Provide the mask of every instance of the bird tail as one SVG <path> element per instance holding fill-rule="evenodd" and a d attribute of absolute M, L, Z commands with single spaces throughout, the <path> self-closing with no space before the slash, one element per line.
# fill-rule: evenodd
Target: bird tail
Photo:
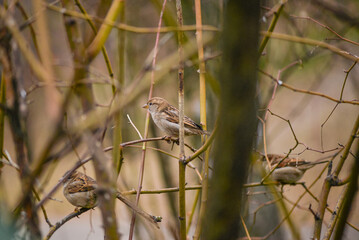
<path fill-rule="evenodd" d="M 209 135 L 207 136 L 211 135 L 211 132 L 205 131 L 203 129 L 203 135 Z"/>
<path fill-rule="evenodd" d="M 331 160 L 318 160 L 320 161 L 315 161 L 310 163 L 311 165 L 315 165 L 329 162 Z"/>

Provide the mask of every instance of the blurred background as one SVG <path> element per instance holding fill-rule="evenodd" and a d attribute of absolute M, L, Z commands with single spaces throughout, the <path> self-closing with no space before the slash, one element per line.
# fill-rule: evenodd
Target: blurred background
<path fill-rule="evenodd" d="M 356 104 L 338 104 L 323 97 L 294 91 L 281 86 L 274 89 L 275 82 L 263 73 L 258 72 L 257 96 L 258 102 L 258 117 L 264 120 L 266 108 L 283 118 L 268 114 L 265 122 L 266 132 L 259 120 L 254 150 L 264 152 L 263 134 L 266 138 L 267 153 L 286 154 L 296 145 L 295 136 L 300 144 L 291 152 L 291 156 L 313 161 L 335 154 L 348 140 L 358 114 L 359 85 L 357 65 L 350 69 L 354 62 L 321 47 L 282 40 L 270 39 L 259 59 L 258 69 L 280 80 L 293 88 L 320 93 L 340 100 L 342 90 L 342 100 L 356 101 Z M 265 32 L 282 6 L 274 32 L 286 34 L 324 42 L 357 56 L 359 52 L 358 44 L 342 40 L 327 28 L 334 30 L 338 35 L 356 42 L 359 37 L 359 3 L 355 1 L 261 1 L 261 30 Z M 98 54 L 86 69 L 86 81 L 91 82 L 96 108 L 110 109 L 113 99 L 113 81 L 119 81 L 116 86 L 120 95 L 139 78 L 138 88 L 142 89 L 145 76 L 152 70 L 148 66 L 151 61 L 157 33 L 143 33 L 114 28 L 105 44 L 114 71 L 114 79 L 110 77 L 102 53 Z M 35 166 L 54 131 L 55 123 L 49 115 L 49 97 L 20 51 L 14 51 L 14 68 L 25 93 L 26 119 L 24 128 L 27 134 L 29 150 L 33 160 L 29 168 Z M 207 90 L 207 129 L 212 132 L 217 117 L 219 88 L 217 79 L 221 57 L 221 29 L 226 0 L 202 0 L 202 24 L 215 27 L 218 31 L 206 31 L 210 39 L 205 46 Z M 60 8 L 69 1 L 43 1 L 41 10 L 46 12 L 53 70 L 58 90 L 63 97 L 71 85 L 76 65 L 66 32 L 64 15 Z M 142 194 L 139 207 L 152 215 L 164 217 L 159 231 L 137 217 L 134 239 L 178 239 L 178 192 L 155 194 Z M 272 192 L 280 188 L 257 187 L 244 189 L 247 200 L 242 212 L 251 236 L 264 237 L 273 230 L 284 216 L 279 209 L 277 198 Z M 160 189 L 178 186 L 178 146 L 162 142 L 148 142 L 143 183 L 143 190 Z M 177 35 L 172 31 L 161 33 L 155 74 L 163 68 L 167 72 L 156 79 L 153 96 L 161 96 L 177 107 L 178 95 L 177 65 L 164 65 L 171 55 L 177 53 Z M 50 239 L 101 239 L 103 234 L 100 210 L 96 208 L 64 224 Z M 47 164 L 36 183 L 40 196 L 44 196 L 77 161 L 87 156 L 88 150 L 86 144 L 74 144 L 73 149 L 67 154 Z M 145 29 L 157 27 L 162 4 L 160 0 L 124 1 L 124 10 L 117 22 Z M 119 111 L 123 143 L 140 138 L 129 121 L 127 115 L 143 135 L 145 127 L 146 110 L 141 108 L 148 100 L 148 88 L 138 94 L 135 87 L 136 96 Z M 200 124 L 200 108 L 198 72 L 198 58 L 194 53 L 185 62 L 185 114 Z M 123 163 L 116 183 L 119 191 L 124 192 L 137 188 L 142 154 L 142 144 L 123 148 Z M 0 198 L 2 207 L 9 213 L 18 205 L 22 195 L 19 172 L 7 164 L 1 168 Z M 309 209 L 309 205 L 315 211 L 319 203 L 307 193 L 296 206 L 290 217 L 303 239 L 311 239 L 314 225 L 314 217 Z M 38 15 L 30 1 L 1 1 L 2 6 L 12 15 L 18 26 L 36 21 Z M 74 206 L 67 202 L 60 188 L 44 206 L 52 224 L 59 221 L 74 210 Z M 132 211 L 119 201 L 116 207 L 120 234 L 124 240 L 128 237 Z M 359 239 L 359 205 L 354 203 L 348 220 L 355 228 L 347 226 L 343 239 Z M 282 188 L 286 208 L 290 210 L 305 190 L 301 185 L 291 186 L 287 185 Z M 186 209 L 189 217 L 194 209 L 193 221 L 188 234 L 189 239 L 193 235 L 198 215 L 198 206 L 192 209 L 198 190 L 186 191 Z M 6 117 L 3 151 L 17 163 L 12 130 Z M 111 118 L 100 123 L 98 127 L 106 130 L 102 148 L 113 146 L 116 122 Z M 71 126 L 73 119 L 79 119 L 83 113 L 79 98 L 69 104 L 65 125 Z M 202 184 L 196 171 L 202 172 L 202 163 L 197 158 L 193 163 L 196 169 L 188 168 L 186 172 L 187 186 Z M 194 1 L 182 1 L 184 25 L 195 25 Z M 167 2 L 162 26 L 176 26 L 175 1 L 171 0 Z M 249 172 L 248 182 L 258 182 L 263 176 L 262 164 L 254 156 Z M 109 6 L 112 1 L 89 1 L 80 1 L 89 15 L 94 16 L 100 13 L 99 6 Z M 300 181 L 305 182 L 307 187 L 317 178 L 325 165 L 319 165 L 307 171 Z M 85 42 L 94 35 L 85 20 L 74 17 Z M 331 188 L 327 206 L 334 210 L 344 186 Z M 269 239 L 291 239 L 290 227 L 285 222 Z M 29 25 L 20 32 L 26 40 L 27 47 L 38 56 Z M 339 177 L 346 178 L 354 161 L 355 143 Z M 310 190 L 318 199 L 327 173 L 325 171 Z M 202 145 L 200 136 L 190 136 L 184 141 L 197 150 Z M 75 140 L 67 134 L 54 148 L 53 153 Z M 156 137 L 164 135 L 150 119 L 149 137 Z M 95 179 L 93 164 L 89 162 L 79 169 Z M 41 212 L 39 215 L 42 235 L 46 235 L 49 229 Z M 15 97 L 9 84 L 7 84 L 6 102 L 11 104 Z M 196 35 L 194 30 L 184 32 L 188 40 L 195 40 Z M 324 232 L 331 218 L 331 214 L 327 212 L 324 219 Z M 152 148 L 160 149 L 176 157 L 171 157 Z M 210 157 L 210 165 L 221 160 Z M 135 201 L 135 195 L 126 195 L 130 200 Z M 112 152 L 107 152 L 108 159 L 112 159 Z M 289 124 L 284 120 L 289 120 L 294 132 L 294 136 Z M 81 12 L 75 4 L 73 11 Z M 334 169 L 339 157 L 333 160 Z M 230 111 L 224 118 L 231 117 Z M 192 152 L 186 148 L 186 155 Z M 22 11 L 27 13 L 26 19 Z M 102 24 L 96 21 L 98 27 Z M 34 24 L 35 36 L 37 30 Z"/>

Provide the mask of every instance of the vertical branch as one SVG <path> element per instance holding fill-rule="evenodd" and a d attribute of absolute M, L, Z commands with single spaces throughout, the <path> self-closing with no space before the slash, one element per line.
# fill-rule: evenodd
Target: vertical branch
<path fill-rule="evenodd" d="M 214 160 L 214 171 L 208 197 L 208 207 L 206 214 L 203 235 L 203 239 L 237 239 L 239 235 L 240 213 L 242 201 L 242 186 L 245 182 L 248 171 L 248 167 L 257 123 L 256 116 L 255 96 L 257 76 L 256 70 L 257 66 L 259 20 L 259 1 L 244 1 L 231 0 L 226 1 L 222 39 L 223 56 L 220 68 L 219 78 L 221 80 L 220 108 L 219 112 L 218 133 L 215 149 Z"/>
<path fill-rule="evenodd" d="M 198 220 L 197 225 L 193 239 L 194 240 L 200 239 L 200 236 L 202 231 L 203 225 L 203 221 L 206 214 L 207 209 L 208 191 L 208 182 L 209 156 L 210 156 L 209 151 L 210 153 L 209 148 L 205 153 L 203 178 L 202 183 L 202 191 L 201 202 Z"/>
<path fill-rule="evenodd" d="M 190 215 L 189 214 L 187 225 L 186 233 L 187 235 L 189 231 L 192 223 L 193 217 L 195 213 L 196 208 L 199 201 L 199 196 L 200 198 L 201 193 L 200 189 L 196 191 L 196 194 L 194 198 L 193 204 Z M 193 236 L 193 239 L 195 239 L 195 236 Z M 197 224 L 198 226 L 198 223 Z"/>
<path fill-rule="evenodd" d="M 338 240 L 343 238 L 343 236 L 345 225 L 351 209 L 352 209 L 354 202 L 355 195 L 356 195 L 358 190 L 359 170 L 359 141 L 357 141 L 357 152 L 355 156 L 355 160 L 353 165 L 351 169 L 350 180 L 347 189 L 346 193 L 345 191 L 344 199 L 341 211 L 338 217 L 338 221 L 334 237 L 335 240 Z"/>
<path fill-rule="evenodd" d="M 332 217 L 327 229 L 327 230 L 323 238 L 321 239 L 326 240 L 330 240 L 335 227 L 337 223 L 338 218 L 341 214 L 341 212 L 344 200 L 344 197 L 346 197 L 348 189 L 349 189 L 348 186 L 345 186 L 341 193 L 336 206 L 333 212 L 332 213 Z"/>
<path fill-rule="evenodd" d="M 161 29 L 163 15 L 167 1 L 168 0 L 164 0 L 161 11 L 158 25 L 155 44 L 153 54 L 152 64 L 151 81 L 148 99 L 151 99 L 153 94 L 153 89 L 155 82 L 155 69 L 157 57 L 158 48 L 160 32 L 160 27 Z M 143 143 L 142 152 L 142 158 L 139 176 L 138 188 L 136 196 L 136 206 L 137 206 L 139 202 L 143 179 L 145 162 L 146 154 L 146 142 Z M 133 211 L 130 228 L 129 239 L 131 240 L 133 236 L 134 226 L 135 225 L 136 213 L 137 212 Z M 150 115 L 148 111 L 147 110 L 145 124 L 145 129 L 144 138 L 147 138 L 148 134 L 149 126 Z"/>
<path fill-rule="evenodd" d="M 122 167 L 123 159 L 123 153 L 122 148 L 119 147 L 122 140 L 122 123 L 121 119 L 122 115 L 122 111 L 119 111 L 114 117 L 114 121 L 115 125 L 113 133 L 113 142 L 114 146 L 113 155 L 113 160 L 116 167 L 116 172 L 118 176 Z M 124 88 L 125 78 L 125 49 L 126 31 L 118 30 L 117 42 L 118 52 L 118 82 L 116 91 L 119 96 Z M 124 6 L 122 6 L 119 18 L 120 23 L 125 23 L 125 1 L 121 2 Z"/>
<path fill-rule="evenodd" d="M 199 0 L 195 0 L 196 23 L 196 29 L 197 27 L 196 36 L 198 50 L 199 70 L 200 70 L 199 74 L 200 90 L 200 121 L 202 126 L 204 130 L 207 130 L 206 111 L 206 82 L 205 77 L 206 71 L 204 57 L 202 30 L 202 22 L 201 5 L 201 1 Z"/>
<path fill-rule="evenodd" d="M 178 91 L 179 123 L 180 128 L 179 131 L 179 146 L 180 150 L 179 159 L 179 209 L 180 231 L 180 240 L 186 240 L 186 211 L 185 188 L 186 181 L 185 176 L 186 165 L 185 160 L 184 137 L 184 73 L 183 50 L 183 32 L 179 31 L 177 32 L 178 38 L 178 44 L 179 64 L 178 73 L 179 87 Z M 177 23 L 179 27 L 183 27 L 183 20 L 182 7 L 181 0 L 176 0 L 177 19 Z"/>
<path fill-rule="evenodd" d="M 350 150 L 355 138 L 359 128 L 359 114 L 354 125 L 347 143 L 346 144 L 341 157 L 332 175 L 330 175 L 325 179 L 319 199 L 319 202 L 317 211 L 317 215 L 315 219 L 314 234 L 313 232 L 314 239 L 320 239 L 322 226 L 326 207 L 327 205 L 328 198 L 332 184 L 331 186 L 331 181 L 333 177 L 338 177 L 339 174 L 349 154 Z"/>
<path fill-rule="evenodd" d="M 195 4 L 196 26 L 197 30 L 196 32 L 196 36 L 198 51 L 199 67 L 200 97 L 200 121 L 202 126 L 204 130 L 207 130 L 206 109 L 206 83 L 205 76 L 206 70 L 205 66 L 203 45 L 202 30 L 201 31 L 202 25 L 201 2 L 200 0 L 195 0 Z M 208 185 L 209 163 L 208 164 L 209 158 L 209 149 L 205 153 L 205 160 L 203 168 L 202 185 L 202 193 L 199 217 L 195 233 L 192 239 L 199 239 L 201 233 L 202 227 L 202 221 L 206 211 L 207 203 Z M 203 138 L 203 144 L 207 137 L 205 135 Z"/>

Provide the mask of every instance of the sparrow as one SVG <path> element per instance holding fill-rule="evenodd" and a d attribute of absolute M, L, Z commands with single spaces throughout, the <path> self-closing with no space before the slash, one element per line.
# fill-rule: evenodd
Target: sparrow
<path fill-rule="evenodd" d="M 64 176 L 67 176 L 63 183 L 63 193 L 66 199 L 73 205 L 77 207 L 86 208 L 93 208 L 97 206 L 98 203 L 97 194 L 98 183 L 92 178 L 80 172 L 74 171 L 67 177 L 68 172 L 66 172 Z M 121 195 L 122 194 L 116 191 L 116 198 L 120 200 L 137 213 L 153 224 L 159 229 L 157 222 L 161 222 L 161 217 L 156 217 L 149 214 L 140 209 L 136 206 L 129 200 Z"/>
<path fill-rule="evenodd" d="M 74 171 L 67 177 L 63 184 L 63 193 L 66 199 L 73 205 L 77 207 L 88 208 L 92 208 L 96 207 L 98 203 L 97 198 L 96 190 L 98 186 L 96 181 L 90 177 L 80 172 Z"/>
<path fill-rule="evenodd" d="M 147 103 L 142 106 L 142 108 L 148 109 L 154 122 L 163 132 L 170 137 L 178 138 L 179 134 L 179 110 L 173 106 L 168 103 L 165 99 L 158 97 L 152 97 Z M 209 135 L 209 132 L 203 130 L 201 126 L 188 117 L 184 115 L 184 132 L 186 136 L 191 135 Z"/>
<path fill-rule="evenodd" d="M 265 156 L 262 156 L 263 165 L 268 173 L 274 168 L 275 168 L 271 175 L 274 180 L 282 183 L 289 184 L 294 183 L 300 180 L 306 171 L 311 168 L 318 164 L 328 162 L 328 160 L 312 162 L 309 162 L 302 159 L 292 158 L 285 158 L 285 155 L 271 154 L 267 154 L 268 159 L 270 163 L 270 168 L 267 162 Z"/>

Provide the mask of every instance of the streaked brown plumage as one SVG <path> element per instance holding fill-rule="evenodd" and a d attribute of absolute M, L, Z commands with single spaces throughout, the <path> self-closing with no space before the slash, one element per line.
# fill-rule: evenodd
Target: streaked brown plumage
<path fill-rule="evenodd" d="M 97 198 L 97 190 L 98 186 L 96 181 L 90 177 L 80 172 L 74 171 L 64 180 L 63 189 L 63 193 L 67 200 L 73 205 L 77 207 L 88 208 L 92 208 L 96 207 L 98 203 Z M 116 198 L 124 203 L 138 214 L 143 217 L 157 228 L 159 228 L 157 222 L 161 221 L 161 217 L 156 217 L 152 216 L 140 209 L 129 200 L 116 191 Z"/>
<path fill-rule="evenodd" d="M 306 170 L 311 168 L 318 164 L 324 163 L 329 161 L 325 161 L 309 162 L 302 159 L 290 158 L 284 159 L 286 155 L 271 154 L 267 154 L 267 156 L 271 166 L 269 167 L 265 157 L 266 156 L 262 156 L 263 164 L 267 172 L 269 172 L 275 167 L 277 168 L 272 172 L 271 177 L 275 180 L 284 183 L 294 183 L 300 180 L 304 174 Z"/>
<path fill-rule="evenodd" d="M 179 110 L 173 106 L 168 103 L 165 99 L 158 97 L 153 97 L 144 105 L 141 107 L 148 109 L 151 115 L 153 120 L 158 127 L 170 137 L 178 137 L 179 133 Z M 203 130 L 201 126 L 188 117 L 184 115 L 184 130 L 186 136 L 191 135 L 209 135 L 209 133 Z"/>
<path fill-rule="evenodd" d="M 64 181 L 63 193 L 67 200 L 73 205 L 77 207 L 90 208 L 94 208 L 97 204 L 97 196 L 95 192 L 97 185 L 96 181 L 90 177 L 82 173 L 75 171 Z"/>

